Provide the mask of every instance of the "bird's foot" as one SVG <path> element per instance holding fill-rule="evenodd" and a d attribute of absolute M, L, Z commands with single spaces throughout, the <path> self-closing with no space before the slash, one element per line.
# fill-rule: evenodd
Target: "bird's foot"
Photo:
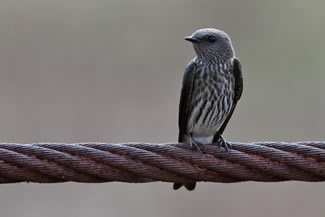
<path fill-rule="evenodd" d="M 220 135 L 218 142 L 218 144 L 220 147 L 224 147 L 227 153 L 228 152 L 229 152 L 232 147 L 231 144 L 226 141 L 223 137 L 223 136 Z"/>
<path fill-rule="evenodd" d="M 199 149 L 200 144 L 201 146 L 202 144 L 198 142 L 194 139 L 192 135 L 190 135 L 190 147 L 193 149 L 194 148 L 199 152 L 202 154 L 203 154 L 200 148 Z"/>

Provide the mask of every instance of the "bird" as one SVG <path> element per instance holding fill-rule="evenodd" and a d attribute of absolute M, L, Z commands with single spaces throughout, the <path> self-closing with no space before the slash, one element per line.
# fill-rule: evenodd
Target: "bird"
<path fill-rule="evenodd" d="M 178 142 L 183 143 L 189 143 L 191 148 L 203 154 L 199 146 L 206 144 L 216 143 L 227 152 L 231 149 L 231 145 L 224 139 L 222 135 L 227 125 L 242 94 L 243 86 L 243 81 L 241 65 L 239 59 L 235 56 L 235 52 L 230 37 L 223 31 L 213 28 L 204 28 L 196 31 L 190 36 L 185 37 L 185 40 L 191 42 L 194 48 L 196 55 L 189 63 L 185 70 L 183 78 L 179 108 L 179 116 L 178 120 L 179 132 Z M 194 190 L 196 186 L 196 182 L 189 182 L 187 183 L 174 183 L 173 189 L 176 190 L 183 186 L 189 191 Z"/>

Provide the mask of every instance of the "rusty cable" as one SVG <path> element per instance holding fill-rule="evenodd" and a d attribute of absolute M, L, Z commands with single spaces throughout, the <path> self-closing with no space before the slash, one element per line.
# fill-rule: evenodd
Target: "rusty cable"
<path fill-rule="evenodd" d="M 78 182 L 95 183 L 116 181 L 134 183 L 141 183 L 158 181 L 171 182 L 179 182 L 202 181 L 228 183 L 247 181 L 273 182 L 294 180 L 301 181 L 325 181 L 325 142 L 298 142 L 294 143 L 276 142 L 258 142 L 254 143 L 231 143 L 233 147 L 229 153 L 214 144 L 202 146 L 203 154 L 191 149 L 188 144 L 157 144 L 135 143 L 116 144 L 96 143 L 63 144 L 53 143 L 21 144 L 0 143 L 0 183 L 34 182 L 41 183 L 54 183 L 71 181 Z"/>

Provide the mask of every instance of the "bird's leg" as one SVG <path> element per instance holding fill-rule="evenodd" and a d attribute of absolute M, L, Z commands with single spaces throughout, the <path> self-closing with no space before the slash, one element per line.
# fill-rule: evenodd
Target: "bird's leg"
<path fill-rule="evenodd" d="M 222 135 L 220 135 L 219 138 L 218 143 L 220 147 L 224 147 L 227 153 L 228 151 L 229 153 L 229 151 L 232 147 L 230 143 L 229 143 L 224 139 Z"/>
<path fill-rule="evenodd" d="M 203 145 L 202 144 L 198 142 L 193 138 L 192 133 L 190 133 L 190 145 L 193 150 L 193 147 L 202 154 L 203 154 L 199 147 L 199 145 Z"/>

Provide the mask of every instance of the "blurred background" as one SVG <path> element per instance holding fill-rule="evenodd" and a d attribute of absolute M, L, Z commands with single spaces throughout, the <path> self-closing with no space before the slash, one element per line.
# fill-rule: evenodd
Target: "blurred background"
<path fill-rule="evenodd" d="M 114 143 L 135 141 L 159 143 L 176 141 L 178 136 L 177 119 L 181 82 L 186 64 L 195 56 L 192 46 L 182 39 L 199 28 L 212 27 L 226 31 L 232 39 L 236 52 L 243 66 L 244 80 L 243 96 L 224 134 L 227 140 L 244 142 L 263 141 L 288 141 L 325 140 L 325 88 L 324 84 L 325 34 L 325 2 L 320 0 L 303 1 L 299 0 L 280 1 L 236 0 L 165 1 L 151 0 L 128 1 L 122 0 L 94 1 L 74 0 L 1 0 L 0 8 L 0 142 L 30 143 L 35 142 L 107 142 Z M 49 216 L 115 216 L 193 217 L 198 216 L 296 216 L 323 216 L 325 211 L 324 204 L 325 184 L 293 182 L 272 184 L 250 182 L 237 184 L 222 184 L 200 183 L 194 192 L 173 191 L 171 183 L 131 184 L 116 183 L 98 184 L 13 184 L 0 186 L 0 204 L 1 216 Z"/>

